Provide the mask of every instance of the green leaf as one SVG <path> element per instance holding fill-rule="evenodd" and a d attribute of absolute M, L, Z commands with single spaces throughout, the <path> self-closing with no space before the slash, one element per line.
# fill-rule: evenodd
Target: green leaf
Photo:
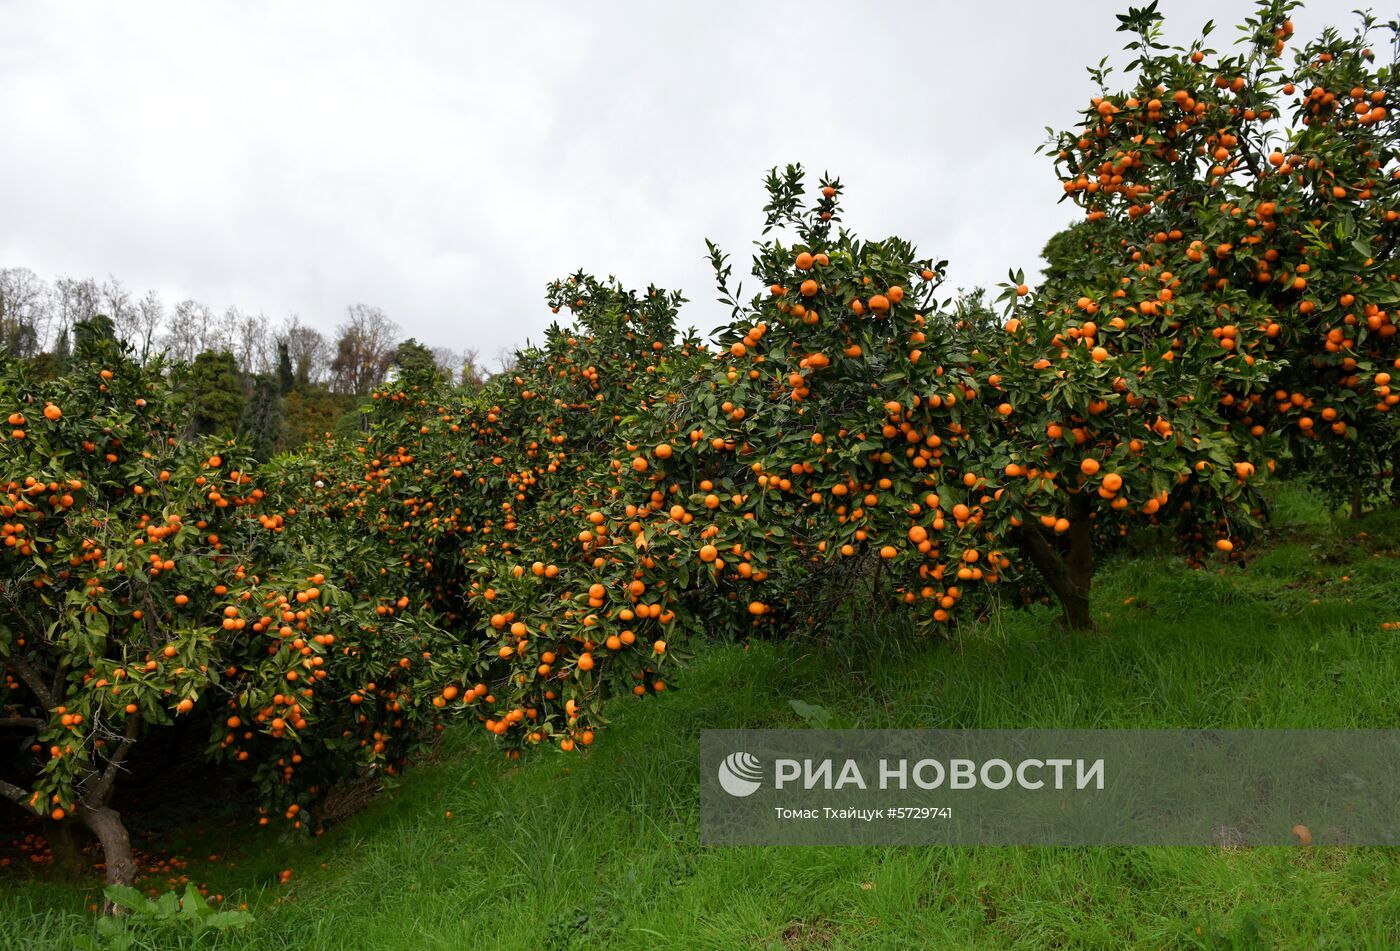
<path fill-rule="evenodd" d="M 179 899 L 176 893 L 172 891 L 168 891 L 159 896 L 155 901 L 153 913 L 161 917 L 168 918 L 178 915 L 180 908 Z"/>
<path fill-rule="evenodd" d="M 180 897 L 181 907 L 181 913 L 184 917 L 196 920 L 207 918 L 213 912 L 204 897 L 193 883 L 187 883 L 184 894 Z"/>
<path fill-rule="evenodd" d="M 789 704 L 796 714 L 812 727 L 819 729 L 827 729 L 831 721 L 831 714 L 825 708 L 818 705 L 810 704 L 800 700 L 792 699 Z"/>
<path fill-rule="evenodd" d="M 104 888 L 104 896 L 112 903 L 130 911 L 147 910 L 154 910 L 154 905 L 142 893 L 133 887 L 124 885 L 109 885 Z"/>

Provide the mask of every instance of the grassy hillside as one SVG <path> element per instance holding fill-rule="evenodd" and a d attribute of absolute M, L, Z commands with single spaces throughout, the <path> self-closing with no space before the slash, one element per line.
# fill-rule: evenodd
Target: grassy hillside
<path fill-rule="evenodd" d="M 881 626 L 856 625 L 839 643 L 713 647 L 701 653 L 676 689 L 646 702 L 618 702 L 615 726 L 587 755 L 547 756 L 508 765 L 473 729 L 450 732 L 434 762 L 412 771 L 401 787 L 314 842 L 287 844 L 233 830 L 184 827 L 168 832 L 162 844 L 189 865 L 175 871 L 249 906 L 255 925 L 201 944 L 172 932 L 140 935 L 137 947 L 316 948 L 1105 948 L 1394 947 L 1400 944 L 1400 851 L 1392 849 L 761 848 L 701 849 L 697 841 L 697 741 L 701 728 L 799 725 L 789 700 L 813 702 L 865 727 L 1395 727 L 1400 724 L 1400 631 L 1381 627 L 1400 620 L 1400 516 L 1383 512 L 1358 523 L 1332 522 L 1301 494 L 1280 496 L 1275 530 L 1246 569 L 1191 571 L 1172 558 L 1147 552 L 1106 566 L 1097 591 L 1100 632 L 1067 637 L 1043 614 L 1011 612 L 950 642 L 921 641 Z M 97 890 L 51 884 L 0 868 L 0 948 L 67 949 L 93 928 L 85 908 Z"/>

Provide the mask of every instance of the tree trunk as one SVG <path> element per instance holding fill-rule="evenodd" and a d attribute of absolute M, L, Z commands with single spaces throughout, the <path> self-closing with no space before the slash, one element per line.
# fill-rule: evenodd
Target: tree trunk
<path fill-rule="evenodd" d="M 101 845 L 105 864 L 107 884 L 133 885 L 136 877 L 137 867 L 133 856 L 129 835 L 118 812 L 106 805 L 96 808 L 79 804 L 77 815 L 98 839 Z M 118 909 L 109 902 L 104 902 L 104 914 L 118 914 Z"/>
<path fill-rule="evenodd" d="M 46 838 L 52 852 L 54 873 L 62 880 L 71 882 L 79 879 L 85 870 L 77 839 L 74 822 L 64 821 L 46 823 Z"/>
<path fill-rule="evenodd" d="M 1066 623 L 1071 629 L 1083 631 L 1092 630 L 1095 626 L 1090 613 L 1090 603 L 1088 582 L 1086 581 L 1082 589 L 1073 588 L 1060 597 Z"/>
<path fill-rule="evenodd" d="M 1090 597 L 1093 567 L 1093 544 L 1090 517 L 1091 503 L 1082 490 L 1078 495 L 1072 496 L 1069 505 L 1070 528 L 1068 533 L 1070 546 L 1068 556 L 1065 560 L 1066 594 L 1061 600 L 1069 626 L 1077 630 L 1087 630 L 1094 627 L 1090 612 Z"/>
<path fill-rule="evenodd" d="M 1094 625 L 1090 611 L 1090 598 L 1093 564 L 1092 532 L 1089 519 L 1091 502 L 1082 493 L 1071 497 L 1069 508 L 1068 550 L 1062 555 L 1034 522 L 1027 522 L 1017 533 L 1018 543 L 1060 603 L 1065 623 L 1074 630 L 1092 630 Z"/>
<path fill-rule="evenodd" d="M 1353 482 L 1350 501 L 1350 517 L 1353 521 L 1361 518 L 1363 514 L 1363 501 L 1361 476 L 1357 475 Z"/>

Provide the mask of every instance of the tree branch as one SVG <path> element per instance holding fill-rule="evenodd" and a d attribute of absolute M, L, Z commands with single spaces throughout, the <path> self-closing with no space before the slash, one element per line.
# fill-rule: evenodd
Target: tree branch
<path fill-rule="evenodd" d="M 93 808 L 102 808 L 115 782 L 117 774 L 128 755 L 131 747 L 135 741 L 141 725 L 141 718 L 137 716 L 128 716 L 126 723 L 123 738 L 110 759 L 97 784 L 91 792 L 84 795 L 84 800 Z"/>
<path fill-rule="evenodd" d="M 7 666 L 19 675 L 45 708 L 51 708 L 57 705 L 55 698 L 36 671 L 22 657 L 11 655 L 4 659 Z"/>
<path fill-rule="evenodd" d="M 1015 531 L 1015 538 L 1053 592 L 1062 599 L 1067 589 L 1064 562 L 1037 526 L 1028 520 Z"/>
<path fill-rule="evenodd" d="M 1261 177 L 1259 166 L 1243 130 L 1237 124 L 1238 137 L 1241 150 L 1241 154 L 1247 166 L 1253 175 L 1255 183 L 1258 183 Z"/>
<path fill-rule="evenodd" d="M 55 670 L 54 675 L 50 689 L 53 700 L 53 705 L 57 704 L 60 698 L 66 694 L 65 685 L 66 679 L 70 669 L 70 666 L 67 660 L 61 660 Z"/>
<path fill-rule="evenodd" d="M 13 727 L 25 727 L 37 729 L 41 729 L 47 725 L 46 721 L 42 719 L 31 717 L 14 716 L 8 717 L 0 718 L 0 728 Z"/>
<path fill-rule="evenodd" d="M 0 796 L 7 798 L 18 804 L 27 805 L 32 796 L 24 790 L 0 779 Z"/>

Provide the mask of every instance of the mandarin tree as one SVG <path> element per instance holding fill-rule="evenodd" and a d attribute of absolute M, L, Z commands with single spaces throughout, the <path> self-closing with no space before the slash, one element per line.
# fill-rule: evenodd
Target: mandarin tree
<path fill-rule="evenodd" d="M 550 738 L 567 748 L 592 742 L 591 718 L 579 715 L 586 704 L 595 713 L 605 691 L 591 671 L 590 641 L 580 633 L 595 623 L 583 609 L 598 578 L 592 555 L 575 560 L 578 516 L 611 477 L 609 459 L 623 412 L 633 412 L 653 388 L 674 392 L 673 369 L 701 359 L 693 337 L 677 341 L 674 320 L 680 297 L 653 287 L 637 294 L 579 273 L 549 285 L 550 307 L 573 315 L 571 327 L 550 326 L 541 345 L 517 353 L 513 368 L 479 388 L 457 389 L 431 374 L 406 373 L 372 395 L 371 430 L 362 443 L 333 442 L 304 456 L 305 481 L 322 485 L 310 500 L 325 517 L 355 525 L 367 543 L 386 552 L 405 570 L 410 600 L 430 606 L 458 628 L 474 656 L 443 678 L 434 701 L 454 712 L 470 714 L 517 746 Z"/>
<path fill-rule="evenodd" d="M 742 301 L 724 255 L 711 248 L 722 294 L 733 320 L 718 333 L 718 353 L 687 345 L 667 350 L 641 374 L 611 381 L 628 391 L 594 457 L 577 471 L 559 505 L 536 505 L 519 527 L 523 545 L 511 561 L 494 560 L 481 584 L 499 640 L 487 646 L 498 672 L 488 679 L 500 715 L 487 720 L 499 735 L 529 741 L 554 735 L 565 749 L 602 718 L 597 701 L 623 691 L 645 696 L 666 686 L 661 674 L 689 633 L 736 636 L 758 633 L 789 635 L 818 628 L 851 596 L 881 606 L 909 605 L 926 625 L 944 623 L 967 591 L 995 584 L 1010 563 L 981 522 L 986 486 L 947 458 L 960 458 L 984 411 L 954 323 L 930 317 L 943 263 L 920 258 L 901 238 L 869 243 L 840 230 L 839 182 L 824 178 L 809 205 L 800 168 L 770 174 L 765 232 L 779 228 L 792 241 L 764 240 L 753 265 L 762 292 Z M 567 289 L 577 317 L 593 325 L 612 302 Z"/>
<path fill-rule="evenodd" d="M 1093 99 L 1078 128 L 1060 134 L 1052 148 L 1066 193 L 1086 211 L 1086 222 L 1075 231 L 1096 230 L 1100 251 L 1117 264 L 1082 282 L 1081 293 L 1102 309 L 1132 307 L 1151 299 L 1156 318 L 1163 331 L 1208 332 L 1220 350 L 1271 364 L 1268 390 L 1222 390 L 1226 411 L 1256 436 L 1281 435 L 1294 468 L 1354 510 L 1390 490 L 1398 447 L 1396 395 L 1390 385 L 1400 357 L 1394 310 L 1400 299 L 1394 250 L 1400 234 L 1400 171 L 1396 165 L 1398 127 L 1390 109 L 1395 92 L 1396 22 L 1379 25 L 1366 15 L 1351 34 L 1329 29 L 1293 50 L 1292 0 L 1263 0 L 1243 24 L 1240 42 L 1224 52 L 1207 46 L 1210 30 L 1185 48 L 1164 45 L 1156 5 L 1120 16 L 1120 29 L 1132 35 L 1132 82 L 1125 91 L 1109 93 L 1107 71 L 1094 71 L 1105 90 Z M 1070 301 L 1075 282 L 1066 279 L 1055 290 Z M 1392 61 L 1378 66 L 1373 46 L 1380 46 Z M 1160 300 L 1161 290 L 1173 291 L 1177 300 Z"/>
<path fill-rule="evenodd" d="M 1255 438 L 1229 410 L 1234 401 L 1265 390 L 1270 365 L 1221 347 L 1212 316 L 1187 289 L 1177 293 L 1172 275 L 1145 269 L 1125 284 L 1098 256 L 1080 258 L 1069 291 L 1052 283 L 1014 302 L 999 339 L 986 342 L 986 394 L 997 406 L 985 464 L 998 491 L 991 512 L 1000 532 L 1057 598 L 1071 627 L 1092 627 L 1090 592 L 1096 557 L 1140 526 L 1165 525 L 1181 536 L 1194 560 L 1209 550 L 1234 553 L 1262 518 L 1262 503 L 1255 489 L 1256 475 L 1268 469 L 1277 440 Z M 1239 337 L 1247 349 L 1258 338 Z M 1094 288 L 1112 289 L 1099 297 Z"/>
<path fill-rule="evenodd" d="M 356 550 L 353 525 L 339 530 L 315 520 L 306 521 L 254 472 L 248 452 L 227 442 L 180 438 L 189 423 L 176 396 L 180 383 L 157 365 L 140 367 L 109 334 L 81 338 L 67 375 L 42 381 L 21 361 L 6 361 L 0 376 L 0 394 L 11 428 L 0 445 L 0 602 L 0 659 L 6 675 L 0 730 L 10 753 L 0 792 L 25 809 L 86 825 L 100 839 L 109 882 L 130 884 L 135 872 L 128 836 L 111 798 L 136 746 L 174 744 L 178 719 L 210 731 L 209 756 L 260 787 L 263 810 L 277 809 L 294 825 L 311 823 L 310 806 L 336 782 L 366 767 L 393 770 L 439 712 L 416 680 L 429 677 L 430 654 L 448 660 L 456 646 L 428 623 L 383 623 L 369 597 L 394 570 L 377 552 Z"/>

